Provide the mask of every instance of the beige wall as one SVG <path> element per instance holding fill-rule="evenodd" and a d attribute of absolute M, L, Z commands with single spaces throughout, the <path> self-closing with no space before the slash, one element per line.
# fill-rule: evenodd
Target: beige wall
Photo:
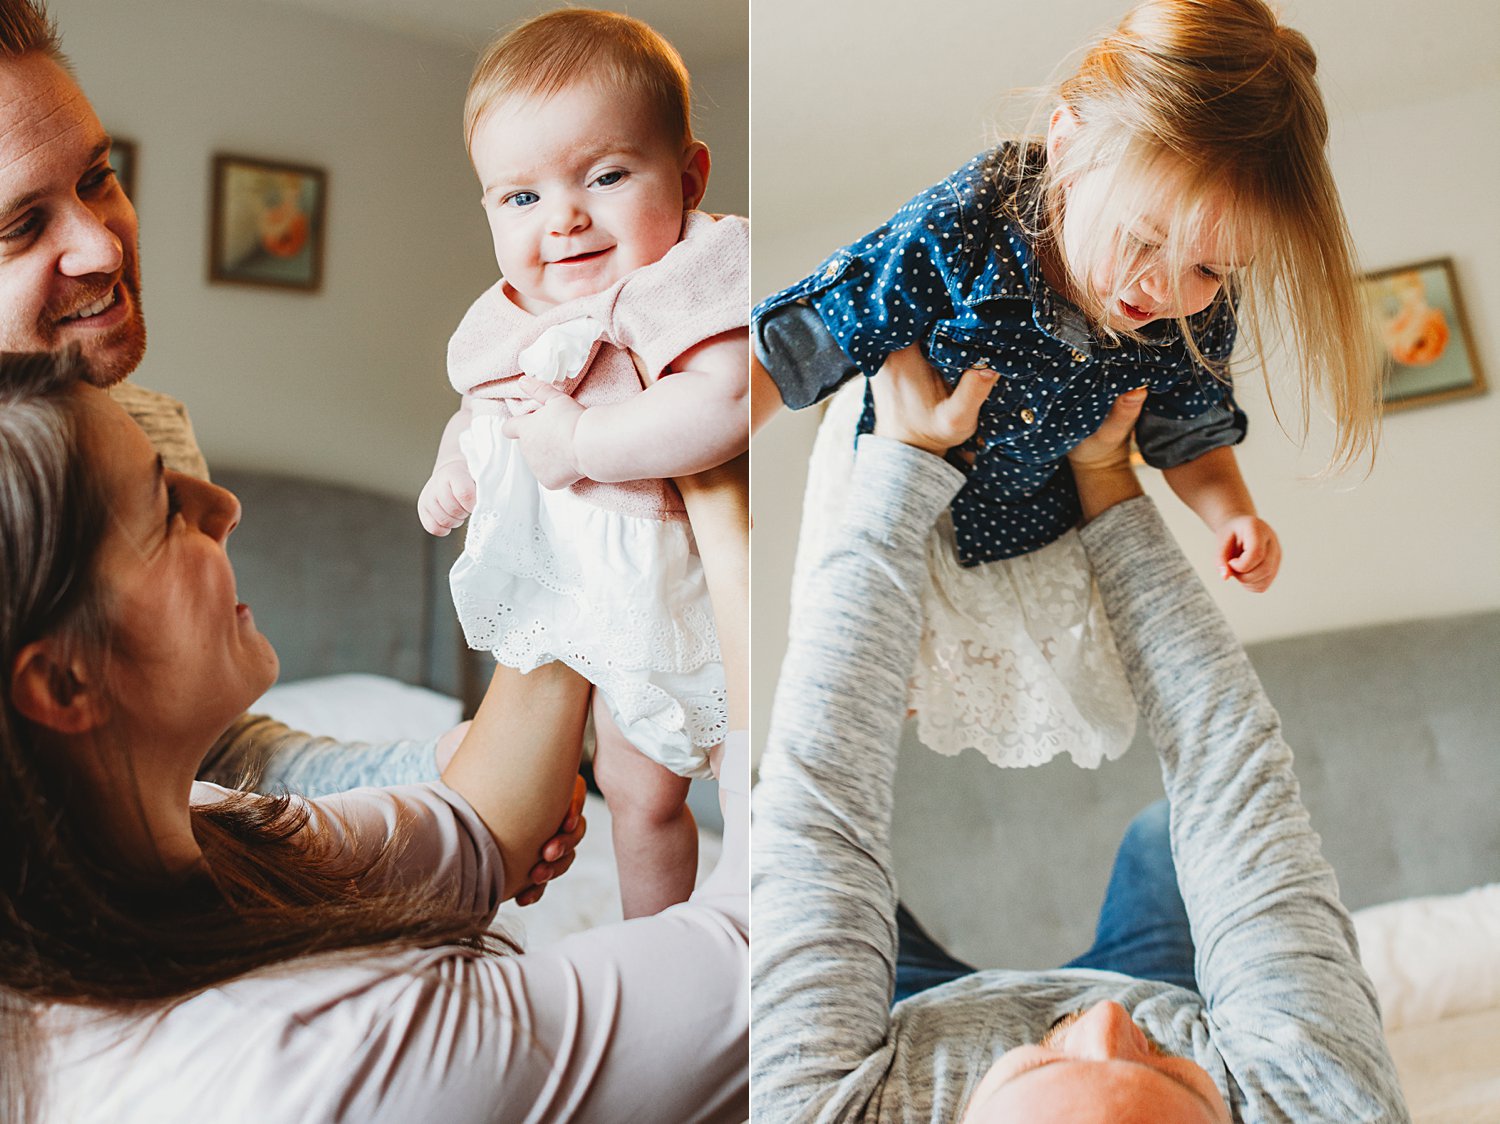
<path fill-rule="evenodd" d="M 761 296 L 808 272 L 829 250 L 867 230 L 984 145 L 1001 117 L 1025 115 L 1002 91 L 1044 82 L 1060 58 L 1127 6 L 1117 0 L 1090 0 L 1069 5 L 1019 5 L 953 0 L 910 23 L 907 6 L 881 1 L 828 0 L 812 15 L 785 0 L 757 0 L 753 34 L 755 106 L 755 292 Z M 1247 641 L 1370 622 L 1500 607 L 1500 394 L 1390 416 L 1376 472 L 1322 483 L 1304 479 L 1321 464 L 1279 432 L 1261 392 L 1251 384 L 1241 392 L 1253 427 L 1240 459 L 1263 512 L 1283 536 L 1288 556 L 1276 587 L 1259 598 L 1213 580 L 1208 534 L 1156 478 L 1147 483 L 1237 630 Z M 1484 139 L 1500 131 L 1500 9 L 1486 0 L 1453 0 L 1412 28 L 1408 7 L 1391 0 L 1304 0 L 1283 5 L 1289 22 L 1305 30 L 1316 46 L 1333 121 L 1332 158 L 1361 255 L 1370 269 L 1451 254 L 1467 301 L 1479 352 L 1492 384 L 1500 381 L 1500 215 L 1493 204 L 1500 157 Z M 805 458 L 817 420 L 808 412 L 777 417 L 755 440 L 755 727 L 763 732 L 785 637 L 791 549 L 796 537 Z M 1326 441 L 1326 427 L 1315 426 L 1309 451 Z"/>
<path fill-rule="evenodd" d="M 488 237 L 459 134 L 459 117 L 472 54 L 283 6 L 248 0 L 53 0 L 67 51 L 106 128 L 140 144 L 136 197 L 140 216 L 149 348 L 137 380 L 186 401 L 210 464 L 265 468 L 359 484 L 414 498 L 426 477 L 441 429 L 454 404 L 442 365 L 446 340 L 468 303 L 496 277 Z M 323 166 L 329 174 L 325 283 L 315 296 L 206 283 L 210 158 L 218 150 Z M 700 130 L 717 156 L 707 206 L 743 212 L 746 208 L 745 68 L 720 62 L 697 71 Z M 498 27 L 539 7 L 500 1 L 493 14 Z"/>

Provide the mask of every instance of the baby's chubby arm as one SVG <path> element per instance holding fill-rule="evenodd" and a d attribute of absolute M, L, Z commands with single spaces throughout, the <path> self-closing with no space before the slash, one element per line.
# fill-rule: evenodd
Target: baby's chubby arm
<path fill-rule="evenodd" d="M 604 483 L 691 475 L 723 464 L 747 450 L 749 441 L 748 382 L 748 330 L 741 328 L 718 334 L 690 348 L 669 365 L 670 376 L 658 379 L 642 393 L 622 402 L 585 408 L 566 395 L 537 393 L 545 384 L 526 376 L 520 384 L 542 401 L 531 414 L 506 419 L 502 432 L 520 442 L 522 454 L 542 485 L 555 490 L 585 478 Z"/>
<path fill-rule="evenodd" d="M 425 530 L 432 535 L 443 537 L 462 524 L 471 512 L 475 502 L 475 485 L 460 447 L 460 439 L 471 423 L 472 413 L 466 400 L 445 426 L 432 474 L 420 493 L 418 504 L 419 517 Z"/>
<path fill-rule="evenodd" d="M 1255 505 L 1241 474 L 1232 448 L 1226 446 L 1213 449 L 1175 467 L 1163 469 L 1163 475 L 1177 496 L 1198 515 L 1219 540 L 1219 571 L 1224 580 L 1235 579 L 1253 592 L 1262 592 L 1271 585 L 1279 569 L 1282 552 L 1277 533 L 1256 514 Z"/>

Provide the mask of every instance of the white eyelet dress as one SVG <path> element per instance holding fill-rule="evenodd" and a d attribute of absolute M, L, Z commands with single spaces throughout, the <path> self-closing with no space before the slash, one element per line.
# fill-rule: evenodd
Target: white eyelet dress
<path fill-rule="evenodd" d="M 513 441 L 500 432 L 505 418 L 526 409 L 516 379 L 523 371 L 552 382 L 587 407 L 616 402 L 643 391 L 632 352 L 653 379 L 696 343 L 747 324 L 748 227 L 741 219 L 689 213 L 682 240 L 660 260 L 635 271 L 608 290 L 532 316 L 513 303 L 502 280 L 475 301 L 449 343 L 449 378 L 475 412 L 461 444 L 478 493 L 463 552 L 449 575 L 455 607 L 470 648 L 491 652 L 499 662 L 523 671 L 560 659 L 595 684 L 624 735 L 643 753 L 681 776 L 708 776 L 707 754 L 728 732 L 724 680 L 710 598 L 681 498 L 671 481 L 645 480 L 611 485 L 585 480 L 561 491 L 542 488 Z"/>

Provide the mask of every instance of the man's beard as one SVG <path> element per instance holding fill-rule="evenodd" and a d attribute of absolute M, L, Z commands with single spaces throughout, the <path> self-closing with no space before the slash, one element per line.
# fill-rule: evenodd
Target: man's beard
<path fill-rule="evenodd" d="M 140 273 L 138 256 L 132 256 L 124 265 L 118 277 L 106 285 L 95 286 L 99 291 L 87 294 L 88 299 L 81 300 L 78 292 L 71 294 L 64 308 L 75 309 L 107 296 L 118 284 L 130 306 L 130 316 L 105 337 L 73 345 L 82 361 L 84 377 L 93 385 L 106 389 L 123 380 L 139 366 L 146 349 L 146 332 L 140 296 Z M 55 348 L 60 347 L 64 327 L 59 320 L 62 311 L 44 311 L 40 335 Z"/>

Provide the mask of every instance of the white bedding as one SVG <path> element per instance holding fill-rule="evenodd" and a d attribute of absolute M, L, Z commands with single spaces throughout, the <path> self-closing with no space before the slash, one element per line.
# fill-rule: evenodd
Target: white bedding
<path fill-rule="evenodd" d="M 1393 902 L 1357 912 L 1354 917 L 1364 963 L 1380 997 L 1389 1044 L 1416 1124 L 1500 1124 L 1500 883 L 1458 894 Z"/>
<path fill-rule="evenodd" d="M 349 674 L 275 685 L 250 710 L 255 713 L 267 714 L 295 728 L 348 741 L 382 741 L 404 738 L 429 739 L 460 721 L 460 701 L 433 691 L 380 676 Z M 541 902 L 523 909 L 509 903 L 499 912 L 498 925 L 525 947 L 541 947 L 564 935 L 621 919 L 617 880 L 611 843 L 608 811 L 602 799 L 590 793 L 585 810 L 588 829 L 571 871 L 548 887 Z M 700 879 L 718 860 L 720 841 L 716 833 L 700 831 Z"/>

